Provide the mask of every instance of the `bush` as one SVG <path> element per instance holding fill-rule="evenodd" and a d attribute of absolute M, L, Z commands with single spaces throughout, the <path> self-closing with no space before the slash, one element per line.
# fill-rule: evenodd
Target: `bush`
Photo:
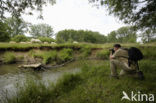
<path fill-rule="evenodd" d="M 49 43 L 54 42 L 56 41 L 52 38 L 48 37 L 39 37 L 38 39 L 43 42 L 48 42 Z"/>
<path fill-rule="evenodd" d="M 67 61 L 72 59 L 73 57 L 72 58 L 73 50 L 71 49 L 64 49 L 60 51 L 57 56 L 57 63 L 59 64 Z"/>
<path fill-rule="evenodd" d="M 86 46 L 82 48 L 81 48 L 80 52 L 82 53 L 80 57 L 88 57 L 91 53 L 91 48 L 87 46 Z"/>
<path fill-rule="evenodd" d="M 9 63 L 14 63 L 16 58 L 15 59 L 15 55 L 11 52 L 6 52 L 4 55 L 4 63 L 11 64 Z"/>
<path fill-rule="evenodd" d="M 56 60 L 56 59 L 57 54 L 56 51 L 48 51 L 50 52 L 45 52 L 34 54 L 33 55 L 34 57 L 38 57 L 43 59 L 43 63 L 46 64 L 50 63 L 51 62 Z"/>
<path fill-rule="evenodd" d="M 108 59 L 109 55 L 109 51 L 107 50 L 102 50 L 96 53 L 96 57 L 100 59 Z"/>
<path fill-rule="evenodd" d="M 24 42 L 28 41 L 28 38 L 24 35 L 17 35 L 13 37 L 12 40 L 12 41 L 19 42 Z"/>

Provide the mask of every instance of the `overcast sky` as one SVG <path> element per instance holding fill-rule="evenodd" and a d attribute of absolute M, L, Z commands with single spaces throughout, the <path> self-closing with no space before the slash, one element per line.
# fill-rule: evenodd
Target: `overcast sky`
<path fill-rule="evenodd" d="M 97 31 L 105 35 L 113 30 L 116 30 L 121 27 L 125 25 L 116 18 L 112 16 L 108 16 L 108 12 L 103 8 L 97 9 L 96 7 L 92 7 L 92 5 L 88 3 L 88 0 L 57 0 L 57 3 L 54 5 L 53 6 L 49 5 L 45 7 L 44 6 L 43 13 L 44 20 L 41 20 L 37 19 L 37 12 L 35 15 L 31 16 L 23 16 L 24 20 L 33 23 L 31 24 L 44 23 L 51 25 L 54 30 L 55 33 L 61 30 L 67 29 L 71 29 L 80 30 L 78 29 L 88 30 Z"/>

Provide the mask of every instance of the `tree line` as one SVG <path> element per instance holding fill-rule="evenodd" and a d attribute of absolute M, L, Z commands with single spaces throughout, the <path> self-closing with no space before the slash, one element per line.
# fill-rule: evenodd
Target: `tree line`
<path fill-rule="evenodd" d="M 133 26 L 124 26 L 126 27 L 122 27 L 117 30 L 115 30 L 105 35 L 98 32 L 91 31 L 87 30 L 71 30 L 73 29 L 67 30 L 63 30 L 56 33 L 56 41 L 59 43 L 71 42 L 75 41 L 79 42 L 98 43 L 113 43 L 117 42 L 124 43 L 134 43 L 136 42 L 138 37 L 141 37 L 143 42 L 148 42 L 155 41 L 155 34 L 152 29 L 149 29 L 143 32 L 139 33 L 137 33 L 138 31 L 138 29 Z M 31 37 L 36 38 L 46 37 L 47 38 L 52 38 L 53 35 L 54 37 L 54 32 L 52 27 L 50 25 L 46 24 L 33 24 L 26 22 L 22 19 L 15 18 L 13 17 L 9 17 L 11 18 L 6 18 L 6 19 L 2 21 L 1 19 L 0 24 L 0 42 L 7 42 L 14 39 L 11 38 L 25 38 L 21 40 L 28 40 L 24 37 L 25 34 L 29 34 Z M 20 40 L 16 40 L 19 41 L 21 41 Z M 21 35 L 23 36 L 18 36 Z"/>
<path fill-rule="evenodd" d="M 50 37 L 54 35 L 54 33 L 53 29 L 50 25 L 46 24 L 33 24 L 26 22 L 22 19 L 17 18 L 13 17 L 9 17 L 11 18 L 7 18 L 3 20 L 0 20 L 0 42 L 7 42 L 11 40 L 13 39 L 11 38 L 17 37 L 26 38 L 25 36 L 26 34 L 34 38 L 45 37 Z"/>
<path fill-rule="evenodd" d="M 135 30 L 130 27 L 120 27 L 122 28 L 117 29 L 119 30 L 113 31 L 106 36 L 99 33 L 100 32 L 96 32 L 85 30 L 63 30 L 58 32 L 56 38 L 58 42 L 72 42 L 74 41 L 81 42 L 98 43 L 112 43 L 114 42 L 127 43 L 125 42 L 130 43 L 135 43 L 137 38 L 137 35 Z"/>
<path fill-rule="evenodd" d="M 136 36 L 136 31 L 131 32 L 130 33 L 131 29 L 126 29 L 127 27 L 120 28 L 119 30 L 113 31 L 106 36 L 101 36 L 100 33 L 93 32 L 89 31 L 84 31 L 86 32 L 82 34 L 82 38 L 77 37 L 80 39 L 75 39 L 76 37 L 69 37 L 68 41 L 76 40 L 81 42 L 102 43 L 107 41 L 108 42 L 136 42 L 136 37 L 140 37 L 141 37 L 143 42 L 146 42 L 155 41 L 156 35 L 156 14 L 155 16 L 156 10 L 156 0 L 88 0 L 90 3 L 99 7 L 103 6 L 107 8 L 109 14 L 113 14 L 116 18 L 117 17 L 126 24 L 130 24 L 136 29 L 141 32 Z M 32 11 L 39 10 L 37 11 L 42 11 L 44 5 L 48 4 L 48 3 L 52 4 L 52 5 L 56 3 L 56 0 L 27 0 L 1 0 L 0 3 L 0 41 L 8 41 L 13 37 L 16 35 L 23 35 L 24 31 L 30 31 L 24 27 L 28 27 L 29 23 L 24 23 L 21 17 L 22 14 L 26 14 L 33 15 Z M 49 36 L 49 35 L 45 34 L 50 32 L 50 37 L 53 33 L 52 32 L 52 27 L 50 31 L 50 26 L 46 24 L 46 28 L 41 30 L 43 31 L 41 32 L 40 29 L 36 30 L 36 28 L 41 28 L 44 26 L 42 25 L 33 25 L 30 30 L 32 30 L 31 34 L 33 37 L 44 36 Z M 5 13 L 9 13 L 15 20 L 9 19 L 11 20 L 6 20 L 6 16 Z M 61 41 L 62 37 L 57 36 L 59 41 Z M 42 12 L 39 16 L 39 18 L 42 18 Z M 63 39 L 62 42 L 66 41 L 66 39 Z M 47 33 L 45 30 L 48 29 Z M 43 33 L 41 35 L 38 33 Z M 84 36 L 85 33 L 88 34 Z M 66 34 L 61 34 L 64 35 L 68 35 Z M 16 21 L 16 23 L 14 22 L 12 21 Z M 127 39 L 130 38 L 131 36 L 131 39 Z M 88 40 L 85 39 L 88 38 Z"/>

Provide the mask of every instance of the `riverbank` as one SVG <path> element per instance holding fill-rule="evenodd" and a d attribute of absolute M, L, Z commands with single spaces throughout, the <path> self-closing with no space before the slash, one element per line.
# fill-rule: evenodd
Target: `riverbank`
<path fill-rule="evenodd" d="M 4 71 L 8 73 L 2 74 L 0 74 L 0 103 L 3 103 L 2 100 L 6 99 L 6 94 L 9 98 L 12 97 L 17 96 L 16 93 L 21 87 L 25 87 L 24 84 L 26 85 L 26 81 L 34 80 L 39 82 L 40 81 L 46 85 L 49 83 L 56 83 L 58 79 L 64 75 L 65 74 L 71 74 L 75 73 L 80 72 L 80 68 L 81 68 L 79 60 L 74 62 L 70 62 L 72 63 L 65 65 L 62 67 L 58 67 L 57 69 L 51 68 L 45 71 L 34 71 L 30 69 L 18 69 L 18 65 L 10 64 L 12 65 L 6 65 L 0 66 L 0 73 Z"/>
<path fill-rule="evenodd" d="M 155 72 L 156 64 L 155 62 L 156 58 L 156 48 L 154 44 L 138 45 L 139 44 L 131 45 L 133 44 L 125 45 L 123 46 L 128 47 L 135 46 L 137 47 L 142 51 L 144 55 L 144 59 L 139 62 L 140 67 L 141 71 L 143 71 L 144 74 L 146 79 L 142 81 L 132 77 L 120 77 L 119 80 L 114 79 L 110 79 L 109 74 L 110 76 L 109 62 L 108 58 L 109 54 L 108 48 L 112 48 L 112 44 L 107 45 L 95 45 L 99 48 L 101 46 L 101 48 L 100 49 L 93 50 L 88 47 L 90 46 L 88 46 L 83 49 L 78 50 L 73 52 L 74 56 L 71 57 L 78 58 L 79 58 L 79 64 L 81 67 L 81 72 L 74 74 L 67 74 L 61 77 L 55 84 L 51 82 L 47 83 L 49 84 L 48 86 L 44 84 L 44 82 L 32 78 L 25 81 L 25 85 L 21 88 L 19 88 L 18 96 L 16 96 L 12 98 L 7 100 L 8 103 L 63 103 L 116 103 L 120 103 L 123 95 L 122 92 L 124 91 L 129 94 L 130 94 L 133 90 L 135 94 L 139 92 L 143 94 L 154 94 L 155 96 L 156 90 L 155 88 L 156 84 L 156 74 L 155 76 L 156 70 Z M 89 58 L 99 58 L 95 60 L 85 60 Z M 127 103 L 131 103 L 131 101 L 125 100 L 121 102 Z M 38 50 L 34 52 L 36 54 Z M 42 50 L 43 54 L 45 54 Z M 137 100 L 136 103 L 138 103 Z M 155 102 L 150 102 L 153 103 Z"/>
<path fill-rule="evenodd" d="M 0 43 L 0 64 L 13 63 L 19 63 L 19 62 L 23 64 L 37 63 L 52 64 L 59 64 L 67 61 L 73 58 L 76 59 L 80 59 L 90 57 L 88 58 L 93 58 L 108 59 L 109 52 L 109 48 L 112 48 L 113 44 L 89 44 L 85 43 L 71 44 L 29 44 L 13 43 L 15 44 L 7 43 Z M 153 54 L 154 55 L 153 60 L 155 56 L 154 50 L 156 50 L 156 43 L 149 43 L 151 44 L 146 44 L 142 45 L 138 44 L 121 44 L 123 47 L 128 48 L 133 46 L 138 48 L 141 49 L 145 56 L 145 58 L 152 58 Z M 101 50 L 101 54 L 100 52 Z M 152 55 L 149 55 L 150 54 Z"/>
<path fill-rule="evenodd" d="M 155 69 L 156 65 L 154 61 L 146 60 L 144 60 L 139 63 L 141 69 L 144 73 L 146 78 L 143 82 L 135 78 L 131 77 L 121 77 L 117 80 L 118 79 L 111 79 L 109 76 L 110 72 L 109 67 L 109 61 L 97 61 L 99 60 L 94 61 L 90 60 L 91 61 L 87 61 L 83 60 L 85 61 L 80 61 L 81 67 L 82 65 L 81 72 L 74 74 L 67 74 L 61 77 L 55 84 L 51 82 L 47 83 L 50 84 L 47 86 L 41 81 L 34 79 L 29 79 L 25 82 L 25 86 L 19 89 L 21 90 L 18 93 L 18 97 L 15 97 L 11 99 L 8 99 L 8 103 L 32 103 L 30 102 L 37 103 L 69 103 L 120 103 L 121 101 L 121 97 L 123 96 L 122 92 L 124 91 L 129 94 L 133 91 L 136 93 L 140 92 L 146 94 L 154 94 L 155 96 L 156 90 L 155 88 L 156 84 L 156 75 L 153 75 L 156 73 Z M 131 102 L 127 100 L 123 100 L 122 102 L 127 103 L 131 103 Z"/>

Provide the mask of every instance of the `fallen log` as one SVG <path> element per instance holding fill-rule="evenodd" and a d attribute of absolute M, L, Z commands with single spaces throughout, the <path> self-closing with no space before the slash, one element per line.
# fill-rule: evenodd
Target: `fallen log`
<path fill-rule="evenodd" d="M 36 70 L 44 70 L 44 66 L 40 63 L 36 64 L 23 65 L 17 66 L 20 68 L 26 68 L 24 69 L 30 68 Z"/>
<path fill-rule="evenodd" d="M 41 66 L 43 64 L 39 63 L 38 64 L 34 64 L 24 65 L 18 66 L 21 68 L 37 68 Z"/>

